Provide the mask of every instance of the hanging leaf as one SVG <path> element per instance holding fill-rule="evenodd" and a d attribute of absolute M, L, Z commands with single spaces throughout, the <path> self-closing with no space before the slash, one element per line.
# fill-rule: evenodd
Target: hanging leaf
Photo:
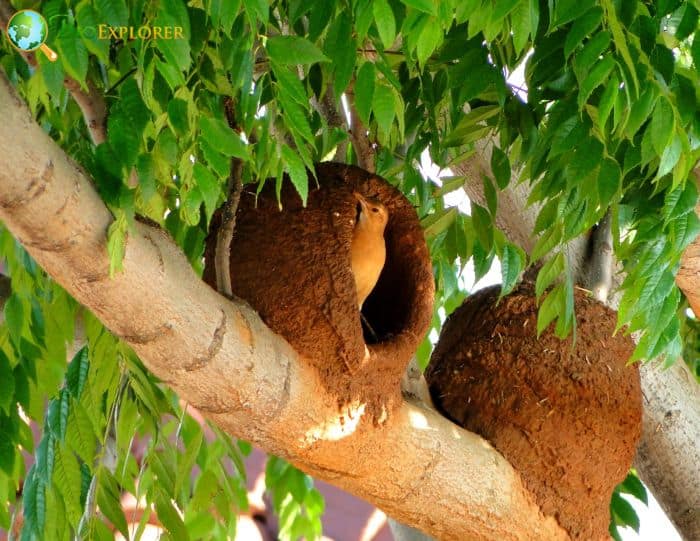
<path fill-rule="evenodd" d="M 329 60 L 316 46 L 309 41 L 299 36 L 273 36 L 268 39 L 266 47 L 268 53 L 271 59 L 281 65 L 313 64 L 320 62 L 328 62 Z"/>

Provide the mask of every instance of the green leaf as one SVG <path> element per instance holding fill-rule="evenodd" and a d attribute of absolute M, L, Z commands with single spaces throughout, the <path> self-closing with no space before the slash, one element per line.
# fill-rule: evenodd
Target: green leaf
<path fill-rule="evenodd" d="M 97 11 L 99 21 L 102 23 L 106 23 L 113 27 L 127 26 L 129 21 L 129 14 L 128 9 L 124 0 L 94 0 L 94 4 Z"/>
<path fill-rule="evenodd" d="M 84 408 L 81 404 L 74 401 L 71 406 L 68 417 L 68 421 L 66 425 L 66 436 L 65 440 L 69 447 L 86 463 L 92 464 L 95 457 L 97 446 L 97 440 L 93 426 Z"/>
<path fill-rule="evenodd" d="M 243 160 L 249 160 L 248 151 L 246 146 L 238 135 L 223 121 L 219 119 L 207 117 L 200 117 L 200 128 L 203 138 L 212 148 L 226 156 L 239 158 Z"/>
<path fill-rule="evenodd" d="M 130 167 L 136 163 L 141 145 L 141 139 L 132 122 L 118 109 L 108 117 L 108 141 L 113 150 L 115 155 L 119 158 L 119 165 Z"/>
<path fill-rule="evenodd" d="M 171 535 L 173 539 L 184 541 L 189 541 L 189 535 L 184 523 L 178 512 L 174 507 L 173 502 L 168 499 L 167 495 L 158 489 L 156 493 L 155 504 L 156 510 L 159 520 Z"/>
<path fill-rule="evenodd" d="M 206 10 L 214 24 L 222 29 L 226 34 L 230 36 L 233 23 L 240 8 L 241 4 L 241 0 L 208 0 L 205 2 Z"/>
<path fill-rule="evenodd" d="M 178 463 L 175 481 L 174 491 L 177 495 L 179 493 L 184 481 L 189 478 L 192 473 L 192 469 L 196 460 L 204 439 L 204 434 L 202 430 L 198 428 L 194 437 L 192 440 L 187 442 L 185 453 L 178 455 Z"/>
<path fill-rule="evenodd" d="M 683 186 L 679 186 L 672 190 L 668 190 L 665 194 L 662 215 L 666 224 L 673 219 L 684 215 L 694 210 L 698 200 L 698 191 L 694 182 L 688 182 Z"/>
<path fill-rule="evenodd" d="M 578 102 L 579 109 L 583 109 L 584 105 L 594 90 L 599 86 L 606 82 L 611 72 L 616 67 L 616 62 L 611 54 L 606 54 L 603 59 L 596 63 L 587 76 L 582 82 L 579 89 Z"/>
<path fill-rule="evenodd" d="M 617 18 L 616 9 L 613 0 L 602 0 L 602 4 L 607 16 L 607 24 L 612 33 L 615 46 L 622 57 L 632 77 L 633 88 L 629 88 L 631 95 L 636 96 L 639 91 L 639 83 L 636 71 L 636 66 L 633 60 L 627 44 L 628 40 L 624 33 L 621 24 Z"/>
<path fill-rule="evenodd" d="M 84 43 L 89 52 L 96 55 L 100 61 L 106 64 L 109 63 L 109 55 L 110 41 L 108 40 L 99 38 L 99 24 L 104 24 L 108 19 L 104 16 L 100 16 L 92 5 L 87 2 L 81 2 L 76 9 L 76 19 L 79 33 L 82 37 Z"/>
<path fill-rule="evenodd" d="M 542 333 L 559 314 L 564 312 L 563 308 L 564 302 L 564 287 L 560 284 L 547 294 L 539 309 L 537 321 L 537 334 L 539 338 Z"/>
<path fill-rule="evenodd" d="M 504 296 L 512 291 L 516 284 L 524 263 L 525 257 L 521 249 L 508 243 L 504 245 L 500 258 L 501 260 L 501 267 L 502 283 L 500 297 Z"/>
<path fill-rule="evenodd" d="M 417 42 L 416 52 L 419 66 L 424 67 L 428 59 L 443 40 L 443 31 L 437 20 L 431 19 L 423 28 Z"/>
<path fill-rule="evenodd" d="M 100 511 L 110 522 L 126 539 L 130 539 L 125 515 L 120 502 L 120 490 L 117 482 L 114 478 L 108 471 L 102 470 L 97 491 L 97 501 Z"/>
<path fill-rule="evenodd" d="M 23 497 L 24 529 L 30 533 L 34 532 L 39 539 L 42 536 L 45 528 L 46 508 L 46 490 L 44 482 L 40 479 L 36 473 L 36 464 L 31 469 L 25 480 L 23 487 Z"/>
<path fill-rule="evenodd" d="M 507 155 L 498 147 L 494 146 L 491 157 L 491 169 L 499 188 L 504 189 L 508 186 L 511 176 L 511 166 Z"/>
<path fill-rule="evenodd" d="M 204 201 L 208 221 L 218 206 L 219 198 L 221 194 L 221 184 L 217 178 L 206 168 L 200 163 L 195 163 L 193 167 L 193 175 Z"/>
<path fill-rule="evenodd" d="M 629 473 L 624 481 L 618 487 L 620 491 L 632 495 L 637 499 L 648 505 L 648 494 L 646 488 L 637 476 L 631 473 Z"/>
<path fill-rule="evenodd" d="M 268 38 L 266 48 L 269 55 L 272 60 L 282 65 L 312 64 L 320 62 L 328 62 L 329 60 L 316 46 L 306 39 L 298 36 L 275 36 Z"/>
<path fill-rule="evenodd" d="M 148 201 L 156 194 L 157 186 L 156 182 L 157 170 L 155 159 L 152 153 L 142 154 L 137 158 L 136 168 L 141 195 L 144 201 Z"/>
<path fill-rule="evenodd" d="M 443 145 L 447 147 L 452 146 L 458 146 L 472 142 L 480 138 L 493 129 L 490 126 L 486 125 L 484 121 L 496 115 L 500 112 L 500 107 L 490 105 L 475 108 L 465 115 L 461 117 L 458 123 L 443 141 Z"/>
<path fill-rule="evenodd" d="M 366 61 L 358 71 L 354 88 L 355 96 L 355 107 L 360 118 L 365 125 L 369 125 L 370 116 L 374 94 L 375 82 L 375 70 L 372 62 Z"/>
<path fill-rule="evenodd" d="M 88 346 L 83 346 L 75 355 L 69 364 L 66 373 L 66 385 L 68 390 L 75 399 L 79 399 L 82 393 L 88 375 L 89 367 Z"/>
<path fill-rule="evenodd" d="M 341 94 L 345 91 L 351 80 L 357 58 L 357 46 L 352 34 L 352 21 L 347 11 L 342 11 L 334 20 L 328 32 L 324 47 L 325 54 L 332 60 L 332 67 L 335 74 L 333 84 L 336 99 L 340 99 Z"/>
<path fill-rule="evenodd" d="M 472 222 L 480 244 L 484 251 L 489 252 L 492 247 L 494 238 L 492 218 L 486 209 L 472 201 L 471 204 Z"/>
<path fill-rule="evenodd" d="M 553 249 L 562 239 L 562 232 L 560 227 L 550 227 L 540 236 L 532 251 L 531 256 L 532 260 L 538 260 Z"/>
<path fill-rule="evenodd" d="M 594 0 L 558 0 L 554 5 L 554 12 L 552 20 L 550 24 L 550 31 L 580 17 L 584 13 L 594 6 Z"/>
<path fill-rule="evenodd" d="M 119 109 L 129 121 L 139 135 L 143 132 L 150 118 L 151 113 L 144 102 L 137 84 L 135 78 L 129 78 L 122 83 L 120 90 L 120 94 Z"/>
<path fill-rule="evenodd" d="M 169 86 L 171 90 L 175 91 L 176 89 L 185 84 L 185 80 L 181 72 L 176 65 L 169 62 L 163 62 L 157 59 L 156 63 L 158 71 Z"/>
<path fill-rule="evenodd" d="M 11 407 L 15 401 L 15 382 L 13 372 L 13 367 L 11 366 L 10 361 L 2 349 L 0 349 L 0 410 L 6 414 L 9 414 Z"/>
<path fill-rule="evenodd" d="M 558 251 L 557 255 L 547 261 L 540 270 L 537 276 L 535 289 L 536 291 L 536 296 L 538 300 L 549 286 L 564 272 L 565 265 L 563 253 Z"/>
<path fill-rule="evenodd" d="M 492 217 L 496 216 L 498 201 L 498 197 L 492 181 L 488 176 L 482 174 L 482 182 L 483 184 L 485 197 L 488 209 Z"/>
<path fill-rule="evenodd" d="M 659 167 L 656 177 L 658 178 L 662 177 L 672 171 L 681 158 L 682 152 L 682 143 L 679 137 L 674 134 L 671 140 L 671 144 L 665 147 L 661 155 Z M 653 141 L 653 131 L 652 133 L 652 143 Z"/>
<path fill-rule="evenodd" d="M 424 235 L 426 239 L 430 241 L 449 228 L 455 220 L 458 214 L 458 211 L 456 207 L 451 207 L 442 211 L 436 212 L 430 215 L 421 221 L 421 225 L 424 230 Z"/>
<path fill-rule="evenodd" d="M 380 38 L 385 49 L 389 49 L 395 41 L 396 35 L 396 24 L 393 12 L 387 0 L 373 0 L 373 9 L 374 19 Z"/>
<path fill-rule="evenodd" d="M 607 206 L 612 202 L 614 197 L 620 189 L 621 185 L 621 174 L 619 166 L 616 161 L 606 158 L 601 164 L 597 180 L 599 200 L 602 205 Z"/>
<path fill-rule="evenodd" d="M 642 125 L 647 119 L 651 113 L 657 96 L 657 87 L 649 84 L 639 97 L 632 104 L 628 121 L 625 130 L 627 137 L 631 139 L 637 132 Z"/>
<path fill-rule="evenodd" d="M 597 29 L 601 22 L 603 17 L 603 11 L 598 5 L 587 11 L 582 15 L 577 16 L 571 28 L 567 34 L 564 45 L 564 54 L 567 59 L 582 42 L 584 38 L 590 36 L 593 31 Z"/>
<path fill-rule="evenodd" d="M 377 123 L 380 129 L 385 134 L 390 134 L 395 114 L 394 97 L 392 88 L 380 82 L 375 85 L 372 106 Z"/>
<path fill-rule="evenodd" d="M 651 122 L 651 133 L 652 143 L 656 152 L 661 155 L 669 144 L 674 130 L 675 124 L 674 111 L 672 106 L 665 96 L 662 96 L 657 100 Z"/>
<path fill-rule="evenodd" d="M 278 91 L 283 93 L 296 103 L 304 107 L 308 107 L 309 97 L 300 80 L 298 75 L 294 69 L 286 66 L 277 65 L 273 62 L 272 66 L 273 72 L 279 83 Z"/>
<path fill-rule="evenodd" d="M 85 87 L 85 79 L 88 67 L 88 52 L 76 28 L 73 25 L 65 23 L 61 28 L 56 38 L 56 45 L 61 62 L 66 73 Z"/>
<path fill-rule="evenodd" d="M 174 97 L 168 104 L 168 118 L 171 125 L 175 132 L 181 135 L 189 134 L 191 130 L 188 117 L 188 105 L 186 101 Z"/>
<path fill-rule="evenodd" d="M 213 149 L 212 146 L 203 139 L 199 139 L 199 145 L 203 155 L 208 164 L 219 177 L 227 178 L 230 173 L 230 168 L 231 160 Z"/>
<path fill-rule="evenodd" d="M 426 13 L 433 15 L 437 15 L 437 10 L 436 3 L 432 0 L 401 0 L 401 2 L 407 6 Z"/>
<path fill-rule="evenodd" d="M 40 54 L 36 56 L 36 58 L 39 64 L 41 73 L 47 90 L 55 102 L 59 102 L 64 89 L 63 82 L 64 76 L 63 67 L 61 62 L 52 62 L 44 54 Z"/>
<path fill-rule="evenodd" d="M 177 71 L 182 72 L 188 70 L 192 62 L 190 42 L 191 30 L 189 16 L 184 0 L 159 0 L 157 15 L 153 25 L 173 28 L 178 27 L 182 30 L 183 39 L 161 39 L 153 40 L 156 46 L 166 59 L 166 63 Z"/>
<path fill-rule="evenodd" d="M 496 0 L 495 4 L 491 13 L 490 18 L 489 26 L 493 26 L 500 22 L 507 16 L 520 4 L 521 4 L 520 0 Z"/>
<path fill-rule="evenodd" d="M 531 35 L 531 15 L 529 2 L 519 2 L 510 15 L 512 27 L 513 39 L 513 43 L 517 54 L 522 53 Z"/>
<path fill-rule="evenodd" d="M 255 18 L 259 19 L 263 24 L 267 24 L 269 17 L 269 12 L 270 6 L 267 0 L 243 0 L 245 11 L 250 17 L 252 13 L 252 20 L 255 21 Z M 256 26 L 253 21 L 252 26 Z"/>
<path fill-rule="evenodd" d="M 67 513 L 69 522 L 76 527 L 80 521 L 82 514 L 82 507 L 80 498 L 81 476 L 80 467 L 73 453 L 64 449 L 59 446 L 55 456 L 55 461 L 53 477 L 54 481 L 54 485 L 62 495 L 62 502 Z"/>
<path fill-rule="evenodd" d="M 282 156 L 284 163 L 284 167 L 301 198 L 305 207 L 308 195 L 308 177 L 306 168 L 302 160 L 296 152 L 286 145 L 282 145 Z"/>
<path fill-rule="evenodd" d="M 574 58 L 574 67 L 577 78 L 581 80 L 586 78 L 590 69 L 598 62 L 601 55 L 609 48 L 611 40 L 611 34 L 606 30 L 601 30 L 591 37 L 580 51 L 577 52 Z"/>
<path fill-rule="evenodd" d="M 110 260 L 110 276 L 112 277 L 118 272 L 123 271 L 123 260 L 125 253 L 128 225 L 124 212 L 117 212 L 115 220 L 110 225 L 108 229 L 108 234 L 107 249 Z"/>
<path fill-rule="evenodd" d="M 636 513 L 636 512 L 629 502 L 616 493 L 613 493 L 610 506 L 612 513 L 620 523 L 630 527 L 638 533 L 640 525 L 639 518 Z"/>
<path fill-rule="evenodd" d="M 19 344 L 21 338 L 23 333 L 25 313 L 24 312 L 24 306 L 20 298 L 14 293 L 12 293 L 6 302 L 3 308 L 5 321 L 11 337 L 16 344 Z"/>
<path fill-rule="evenodd" d="M 605 131 L 605 125 L 617 99 L 619 90 L 619 80 L 614 72 L 605 88 L 598 104 L 597 124 L 600 131 Z"/>

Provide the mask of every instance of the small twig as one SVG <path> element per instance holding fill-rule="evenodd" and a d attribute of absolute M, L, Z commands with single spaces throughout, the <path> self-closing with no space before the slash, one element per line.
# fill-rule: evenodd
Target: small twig
<path fill-rule="evenodd" d="M 137 71 L 137 68 L 133 68 L 130 70 L 122 76 L 109 88 L 105 91 L 105 95 L 109 95 L 127 79 Z"/>
<path fill-rule="evenodd" d="M 221 293 L 230 297 L 233 295 L 230 268 L 230 249 L 235 228 L 236 214 L 242 189 L 242 182 L 241 178 L 243 165 L 242 160 L 233 158 L 232 161 L 229 182 L 228 198 L 223 208 L 221 225 L 217 233 L 215 256 L 215 263 L 217 290 Z"/>
<path fill-rule="evenodd" d="M 359 117 L 355 106 L 354 81 L 346 94 L 350 113 L 350 124 L 349 135 L 360 167 L 372 173 L 376 172 L 375 161 L 375 152 L 369 140 L 367 131 Z"/>
<path fill-rule="evenodd" d="M 365 316 L 361 311 L 360 314 L 361 321 L 364 325 L 366 329 L 369 333 L 373 341 L 373 343 L 378 343 L 379 339 L 376 333 L 369 322 Z"/>
<path fill-rule="evenodd" d="M 237 158 L 232 158 L 226 200 L 222 212 L 221 224 L 217 232 L 215 252 L 215 267 L 217 290 L 221 293 L 229 297 L 233 296 L 230 268 L 230 249 L 235 229 L 236 214 L 240 199 L 242 188 L 242 176 L 243 162 Z M 236 126 L 232 100 L 228 98 L 225 102 L 226 115 L 230 127 L 236 132 Z"/>
<path fill-rule="evenodd" d="M 72 96 L 81 110 L 93 143 L 98 145 L 106 140 L 106 116 L 107 110 L 103 95 L 98 90 L 89 80 L 87 84 L 87 93 L 77 81 L 69 77 L 64 77 L 64 86 Z M 0 26 L 4 29 L 15 12 L 8 0 L 0 0 Z M 35 52 L 18 52 L 31 67 L 36 68 L 38 64 Z"/>

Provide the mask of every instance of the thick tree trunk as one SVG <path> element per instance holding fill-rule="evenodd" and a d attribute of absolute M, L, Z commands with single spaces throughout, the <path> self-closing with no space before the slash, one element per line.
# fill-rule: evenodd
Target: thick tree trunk
<path fill-rule="evenodd" d="M 639 366 L 644 400 L 643 431 L 635 463 L 641 478 L 649 487 L 683 538 L 690 541 L 700 539 L 700 486 L 697 475 L 700 454 L 700 390 L 681 359 L 665 371 L 656 363 L 647 363 Z M 537 206 L 526 207 L 528 192 L 526 184 L 512 184 L 499 194 L 499 206 L 496 219 L 497 225 L 512 240 L 529 252 L 536 242 L 531 236 L 538 210 Z M 455 168 L 455 173 L 465 176 L 465 191 L 472 200 L 485 205 L 481 175 L 490 173 L 491 142 L 480 145 L 474 157 Z M 678 284 L 694 308 L 696 314 L 700 314 L 700 238 L 696 240 L 685 252 L 677 279 Z M 566 252 L 567 258 L 577 276 L 585 276 L 586 239 L 582 237 L 569 244 Z M 615 308 L 618 298 L 613 296 L 608 304 Z"/>
<path fill-rule="evenodd" d="M 4 75 L 0 75 L 0 108 L 4 116 L 0 129 L 0 147 L 7 158 L 0 169 L 0 219 L 49 275 L 100 318 L 109 329 L 132 346 L 147 366 L 185 399 L 226 430 L 290 461 L 307 472 L 337 485 L 379 506 L 393 517 L 442 539 L 492 539 L 497 540 L 568 539 L 553 519 L 543 516 L 511 466 L 484 439 L 460 429 L 424 405 L 406 402 L 379 427 L 365 421 L 361 404 L 339 413 L 335 400 L 323 391 L 316 376 L 282 338 L 272 333 L 245 303 L 229 301 L 201 282 L 170 238 L 163 232 L 139 223 L 127 242 L 123 272 L 110 279 L 105 235 L 112 217 L 80 168 L 36 125 Z"/>

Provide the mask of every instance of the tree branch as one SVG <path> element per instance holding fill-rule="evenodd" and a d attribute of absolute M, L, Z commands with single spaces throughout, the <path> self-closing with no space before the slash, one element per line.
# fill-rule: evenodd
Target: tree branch
<path fill-rule="evenodd" d="M 442 539 L 567 539 L 553 518 L 543 516 L 511 466 L 484 440 L 459 428 L 431 410 L 405 402 L 379 426 L 366 422 L 361 404 L 351 404 L 340 412 L 335 398 L 325 394 L 317 376 L 282 338 L 271 332 L 245 303 L 226 299 L 200 281 L 181 252 L 165 232 L 139 223 L 127 240 L 123 272 L 110 280 L 105 234 L 113 218 L 80 168 L 42 131 L 4 76 L 0 76 L 0 109 L 5 113 L 0 129 L 0 145 L 13 159 L 0 168 L 0 219 L 48 273 L 80 302 L 93 311 L 111 331 L 131 345 L 149 369 L 222 428 L 294 463 L 303 470 L 370 501 L 394 517 Z"/>
<path fill-rule="evenodd" d="M 106 141 L 106 120 L 107 108 L 102 93 L 88 80 L 86 92 L 77 81 L 66 75 L 63 82 L 65 87 L 74 99 L 81 110 L 92 141 L 96 146 Z M 0 27 L 5 28 L 15 11 L 8 0 L 0 0 Z M 37 68 L 38 64 L 35 52 L 18 52 L 32 68 Z"/>

